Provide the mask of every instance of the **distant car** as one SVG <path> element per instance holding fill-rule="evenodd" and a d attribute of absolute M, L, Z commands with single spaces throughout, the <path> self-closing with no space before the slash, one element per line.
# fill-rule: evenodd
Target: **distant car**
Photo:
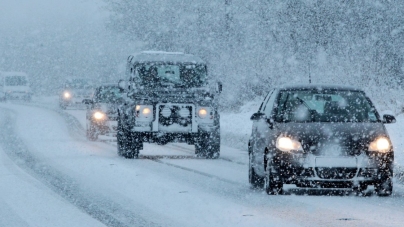
<path fill-rule="evenodd" d="M 17 99 L 27 101 L 31 101 L 32 93 L 32 91 L 30 87 L 28 75 L 26 73 L 20 72 L 0 72 L 0 100 L 4 101 L 8 99 Z"/>
<path fill-rule="evenodd" d="M 59 105 L 62 109 L 66 109 L 68 107 L 79 107 L 83 106 L 83 99 L 89 99 L 92 97 L 93 93 L 93 86 L 90 82 L 89 80 L 81 78 L 71 78 L 67 80 L 66 80 L 59 96 Z"/>
<path fill-rule="evenodd" d="M 284 184 L 294 184 L 298 187 L 331 188 L 351 188 L 359 194 L 363 193 L 369 185 L 373 185 L 378 196 L 386 196 L 391 195 L 393 187 L 392 181 L 394 153 L 392 144 L 384 124 L 395 122 L 395 116 L 385 114 L 381 117 L 370 100 L 362 90 L 356 88 L 343 86 L 311 85 L 303 85 L 299 86 L 286 86 L 273 89 L 264 100 L 257 113 L 253 114 L 251 118 L 253 122 L 252 133 L 248 144 L 249 162 L 249 182 L 254 187 L 264 187 L 268 194 L 280 194 Z"/>
<path fill-rule="evenodd" d="M 123 101 L 124 90 L 117 86 L 119 85 L 110 84 L 106 84 L 100 86 L 95 89 L 94 95 L 92 99 L 84 99 L 83 102 L 84 104 L 88 105 L 86 116 L 86 134 L 88 139 L 92 141 L 97 140 L 99 135 L 103 135 L 111 138 L 116 137 L 117 127 L 117 108 Z"/>

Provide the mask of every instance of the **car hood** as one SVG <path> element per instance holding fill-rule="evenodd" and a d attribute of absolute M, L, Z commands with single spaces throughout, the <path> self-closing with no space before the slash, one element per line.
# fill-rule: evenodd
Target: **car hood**
<path fill-rule="evenodd" d="M 326 123 L 322 122 L 320 123 L 280 123 L 275 125 L 276 128 L 280 135 L 285 135 L 299 141 L 302 145 L 304 151 L 318 155 L 356 155 L 368 149 L 369 144 L 377 138 L 383 136 L 389 138 L 386 129 L 382 123 Z"/>
<path fill-rule="evenodd" d="M 113 115 L 117 114 L 117 109 L 119 105 L 120 104 L 114 103 L 96 103 L 94 107 L 94 109 L 100 110 L 108 115 Z"/>
<path fill-rule="evenodd" d="M 146 89 L 140 90 L 127 95 L 135 98 L 146 99 L 157 102 L 189 102 L 189 100 L 204 100 L 208 101 L 213 99 L 213 93 L 209 89 L 205 87 L 197 88 L 178 88 L 173 87 L 169 88 L 164 88 Z"/>

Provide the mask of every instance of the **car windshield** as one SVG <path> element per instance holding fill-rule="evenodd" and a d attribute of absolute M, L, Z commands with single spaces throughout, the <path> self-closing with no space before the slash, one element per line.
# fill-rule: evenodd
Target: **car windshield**
<path fill-rule="evenodd" d="M 199 87 L 205 84 L 207 72 L 206 71 L 206 66 L 201 64 L 141 64 L 136 67 L 134 73 L 136 78 L 140 80 L 141 85 L 149 87 L 163 86 L 188 87 Z"/>
<path fill-rule="evenodd" d="M 68 81 L 65 85 L 66 88 L 73 89 L 91 89 L 92 87 L 90 83 L 86 80 L 82 79 L 73 79 L 75 80 Z"/>
<path fill-rule="evenodd" d="M 359 91 L 339 90 L 284 90 L 286 91 L 281 91 L 278 97 L 277 108 L 275 114 L 275 121 L 280 122 L 378 122 L 380 117 L 369 99 L 365 96 L 364 92 Z"/>
<path fill-rule="evenodd" d="M 25 86 L 27 85 L 27 81 L 26 77 L 22 76 L 8 76 L 6 77 L 5 78 L 5 82 L 6 86 Z"/>
<path fill-rule="evenodd" d="M 115 102 L 121 98 L 122 98 L 122 94 L 123 94 L 120 88 L 116 86 L 104 86 L 98 88 L 95 93 L 95 98 L 96 102 L 110 103 Z"/>

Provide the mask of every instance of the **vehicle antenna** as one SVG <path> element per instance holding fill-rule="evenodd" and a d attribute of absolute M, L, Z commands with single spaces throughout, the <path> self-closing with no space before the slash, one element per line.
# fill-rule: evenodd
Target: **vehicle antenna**
<path fill-rule="evenodd" d="M 310 64 L 308 65 L 309 69 L 309 84 L 311 84 L 311 77 Z"/>

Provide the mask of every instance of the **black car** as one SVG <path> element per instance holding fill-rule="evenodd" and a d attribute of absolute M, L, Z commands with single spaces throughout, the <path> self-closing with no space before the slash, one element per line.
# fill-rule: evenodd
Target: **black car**
<path fill-rule="evenodd" d="M 322 85 L 298 85 L 294 86 L 286 86 L 273 89 L 264 100 L 257 113 L 252 115 L 253 127 L 248 146 L 249 160 L 249 182 L 254 187 L 265 187 L 267 194 L 280 194 L 284 184 L 294 184 L 298 187 L 319 188 L 351 188 L 360 193 L 364 192 L 369 185 L 373 185 L 376 193 L 381 196 L 391 195 L 393 187 L 392 181 L 394 153 L 392 144 L 384 124 L 395 122 L 395 117 L 390 115 L 380 116 L 371 101 L 362 90 L 353 87 Z"/>
<path fill-rule="evenodd" d="M 117 125 L 117 109 L 119 104 L 123 102 L 123 98 L 125 93 L 123 89 L 119 88 L 117 84 L 105 84 L 96 88 L 92 99 L 84 99 L 83 103 L 88 105 L 86 116 L 86 134 L 88 139 L 93 141 L 97 139 L 99 135 L 107 136 L 111 138 L 116 137 Z"/>

